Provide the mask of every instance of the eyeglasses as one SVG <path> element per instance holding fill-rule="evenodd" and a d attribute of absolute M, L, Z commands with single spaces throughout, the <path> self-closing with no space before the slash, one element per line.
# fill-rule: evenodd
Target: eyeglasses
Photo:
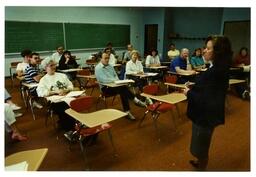
<path fill-rule="evenodd" d="M 47 66 L 52 67 L 56 66 L 56 64 L 55 64 L 51 64 Z"/>

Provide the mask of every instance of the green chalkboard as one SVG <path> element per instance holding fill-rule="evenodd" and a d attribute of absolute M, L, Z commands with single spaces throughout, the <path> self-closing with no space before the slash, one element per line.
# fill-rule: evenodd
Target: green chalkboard
<path fill-rule="evenodd" d="M 123 47 L 127 45 L 130 41 L 130 25 L 124 25 L 102 24 L 87 24 L 69 23 L 65 23 L 66 47 L 66 48 L 71 49 L 75 49 L 96 48 L 100 48 L 105 47 L 108 42 L 112 42 L 113 46 L 116 47 Z"/>
<path fill-rule="evenodd" d="M 63 23 L 36 22 L 27 22 L 9 21 L 5 21 L 5 53 L 18 53 L 24 49 L 30 49 L 37 52 L 44 51 L 50 51 L 55 50 L 57 46 L 63 45 L 63 47 L 66 42 L 66 49 L 80 49 L 97 48 L 101 48 L 105 47 L 108 42 L 112 42 L 114 47 L 123 47 L 127 45 L 130 41 L 130 25 L 123 25 L 101 24 L 88 24 L 68 23 L 64 23 L 64 28 L 65 32 L 64 34 L 63 27 Z"/>
<path fill-rule="evenodd" d="M 61 23 L 56 23 L 34 22 L 24 22 L 10 21 L 6 21 L 5 24 L 5 53 L 16 53 L 21 51 L 24 49 L 30 49 L 33 51 L 49 51 L 55 50 L 57 46 L 62 45 L 64 45 L 63 24 Z"/>

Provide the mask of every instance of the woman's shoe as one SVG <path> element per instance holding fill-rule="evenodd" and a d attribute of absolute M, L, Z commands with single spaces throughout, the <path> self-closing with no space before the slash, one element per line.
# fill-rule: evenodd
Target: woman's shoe
<path fill-rule="evenodd" d="M 195 168 L 199 168 L 199 162 L 196 160 L 189 160 L 189 163 Z"/>
<path fill-rule="evenodd" d="M 23 141 L 27 141 L 28 139 L 28 137 L 24 135 L 22 135 L 18 133 L 13 133 L 11 137 L 13 140 Z"/>

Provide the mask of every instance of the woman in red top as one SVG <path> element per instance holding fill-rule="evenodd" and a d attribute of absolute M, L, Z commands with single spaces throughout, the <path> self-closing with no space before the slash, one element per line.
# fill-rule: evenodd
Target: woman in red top
<path fill-rule="evenodd" d="M 234 66 L 239 66 L 250 65 L 250 57 L 248 53 L 248 49 L 246 47 L 242 47 L 240 50 L 240 51 L 236 56 L 234 59 Z"/>

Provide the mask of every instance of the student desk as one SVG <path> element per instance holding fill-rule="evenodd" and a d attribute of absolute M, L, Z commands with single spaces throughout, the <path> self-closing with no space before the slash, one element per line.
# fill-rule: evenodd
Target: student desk
<path fill-rule="evenodd" d="M 197 74 L 199 74 L 199 72 L 194 73 L 196 74 L 190 73 L 178 73 L 170 71 L 168 71 L 168 74 L 176 75 L 181 76 L 193 76 Z"/>
<path fill-rule="evenodd" d="M 168 83 L 164 83 L 165 85 L 178 88 L 183 89 L 187 88 L 186 87 L 186 85 L 184 84 L 178 84 Z M 236 79 L 229 79 L 229 85 L 237 84 L 246 82 L 246 80 Z M 194 82 L 190 82 L 190 85 L 196 84 Z"/>
<path fill-rule="evenodd" d="M 96 79 L 96 76 L 94 75 L 81 75 L 77 74 L 76 77 L 84 78 L 89 80 L 90 79 Z"/>
<path fill-rule="evenodd" d="M 187 97 L 182 93 L 174 93 L 163 95 L 158 96 L 154 95 L 146 94 L 147 93 L 142 93 L 141 96 L 148 97 L 155 100 L 162 102 L 173 104 L 176 104 L 187 99 Z"/>
<path fill-rule="evenodd" d="M 97 111 L 90 113 L 81 113 L 77 112 L 70 108 L 64 111 L 66 112 L 66 113 L 83 124 L 90 128 L 94 127 L 107 123 L 125 116 L 127 116 L 127 113 L 114 109 L 105 109 Z"/>
<path fill-rule="evenodd" d="M 168 67 L 166 66 L 154 66 L 150 67 L 147 67 L 145 68 L 157 70 L 162 69 L 166 69 Z"/>
<path fill-rule="evenodd" d="M 73 72 L 83 70 L 80 68 L 73 68 L 69 69 L 61 70 L 56 70 L 63 73 Z"/>
<path fill-rule="evenodd" d="M 236 79 L 229 79 L 229 85 L 237 84 L 246 82 L 246 80 Z"/>
<path fill-rule="evenodd" d="M 48 151 L 48 148 L 44 148 L 40 149 L 30 150 L 18 152 L 6 157 L 5 160 L 5 166 L 8 166 L 13 165 L 17 163 L 22 163 L 20 162 L 26 161 L 28 164 L 28 171 L 34 171 L 38 170 Z"/>
<path fill-rule="evenodd" d="M 108 87 L 117 87 L 127 85 L 130 83 L 134 83 L 134 81 L 128 80 L 128 82 L 120 83 L 118 84 L 114 82 L 108 83 L 102 83 L 100 84 Z"/>

